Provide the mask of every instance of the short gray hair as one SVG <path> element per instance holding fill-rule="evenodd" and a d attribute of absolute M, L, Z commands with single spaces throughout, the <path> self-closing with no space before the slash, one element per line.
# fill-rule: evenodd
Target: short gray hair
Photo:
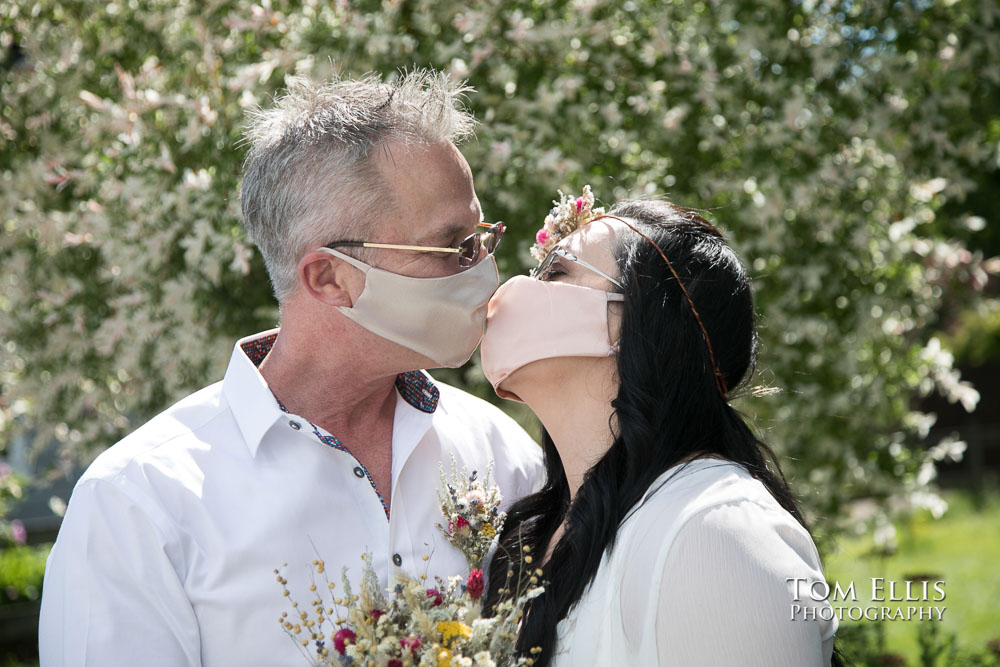
<path fill-rule="evenodd" d="M 370 158 L 372 150 L 390 140 L 426 144 L 442 142 L 457 143 L 472 133 L 476 121 L 460 102 L 463 94 L 471 90 L 438 71 L 420 69 L 400 73 L 389 83 L 373 73 L 356 80 L 338 77 L 321 84 L 302 78 L 290 79 L 287 90 L 270 108 L 250 111 L 244 137 L 250 148 L 245 161 L 241 195 L 243 220 L 249 236 L 262 253 L 277 301 L 282 304 L 297 284 L 296 267 L 301 256 L 310 248 L 337 240 L 329 237 L 335 232 L 339 238 L 352 238 L 365 232 L 366 220 L 362 213 L 385 205 L 387 195 Z"/>

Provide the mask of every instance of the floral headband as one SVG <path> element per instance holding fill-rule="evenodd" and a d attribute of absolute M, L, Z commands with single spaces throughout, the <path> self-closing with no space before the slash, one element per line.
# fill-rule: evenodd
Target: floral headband
<path fill-rule="evenodd" d="M 604 207 L 593 208 L 595 199 L 590 186 L 586 184 L 580 197 L 571 197 L 558 190 L 560 198 L 558 202 L 553 201 L 554 206 L 546 217 L 542 228 L 535 235 L 536 243 L 530 250 L 532 257 L 541 263 L 562 238 L 580 227 L 606 215 Z"/>
<path fill-rule="evenodd" d="M 690 307 L 705 340 L 717 388 L 722 398 L 729 401 L 728 390 L 724 377 L 718 367 L 707 331 L 685 285 L 669 260 L 658 244 L 628 221 L 616 216 L 606 213 L 603 207 L 594 208 L 595 199 L 590 186 L 585 185 L 581 196 L 573 198 L 558 190 L 560 197 L 544 220 L 543 226 L 536 234 L 536 243 L 530 250 L 532 257 L 541 263 L 564 237 L 584 225 L 602 218 L 608 218 L 620 221 L 652 244 L 666 263 L 671 273 L 681 289 Z"/>

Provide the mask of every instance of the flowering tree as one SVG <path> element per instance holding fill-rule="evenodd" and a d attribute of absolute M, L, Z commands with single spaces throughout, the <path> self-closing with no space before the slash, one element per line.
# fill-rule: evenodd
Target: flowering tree
<path fill-rule="evenodd" d="M 982 191 L 1000 170 L 1000 14 L 996 3 L 959 0 L 938 4 L 922 2 L 656 0 L 486 1 L 285 2 L 140 0 L 102 3 L 0 0 L 0 42 L 6 54 L 0 85 L 0 199 L 3 211 L 0 374 L 5 439 L 29 432 L 41 442 L 57 439 L 66 462 L 98 451 L 182 394 L 220 377 L 234 338 L 274 325 L 277 315 L 261 262 L 239 227 L 240 130 L 246 109 L 268 102 L 290 77 L 393 71 L 411 65 L 444 68 L 477 88 L 467 101 L 481 122 L 476 141 L 464 147 L 488 216 L 507 220 L 511 232 L 497 259 L 508 276 L 529 266 L 528 249 L 557 189 L 577 192 L 588 182 L 605 205 L 625 196 L 665 195 L 679 204 L 705 209 L 726 232 L 754 274 L 764 342 L 761 381 L 782 393 L 739 403 L 765 430 L 811 511 L 833 518 L 854 498 L 877 498 L 878 515 L 916 503 L 941 511 L 940 500 L 929 491 L 936 459 L 961 455 L 961 443 L 922 443 L 934 418 L 911 410 L 913 397 L 937 390 L 972 411 L 978 394 L 953 371 L 951 356 L 932 333 L 944 297 L 973 300 L 985 281 L 982 257 L 959 242 L 999 212 Z M 474 363 L 447 378 L 488 395 Z"/>

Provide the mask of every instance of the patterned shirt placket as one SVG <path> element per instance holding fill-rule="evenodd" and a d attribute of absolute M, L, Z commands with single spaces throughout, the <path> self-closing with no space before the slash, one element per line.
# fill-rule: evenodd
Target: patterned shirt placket
<path fill-rule="evenodd" d="M 396 379 L 396 389 L 408 404 L 422 412 L 431 413 L 435 412 L 440 396 L 440 390 L 419 371 L 414 371 L 399 374 Z M 314 434 L 323 444 L 348 454 L 357 464 L 357 469 L 361 469 L 383 508 L 387 521 L 390 517 L 389 508 L 368 470 L 339 439 L 332 435 L 322 434 L 316 424 L 306 420 L 312 428 Z M 255 366 L 259 366 L 269 352 L 277 337 L 276 332 L 247 342 L 241 346 L 244 352 Z M 291 414 L 281 401 L 272 393 L 278 406 L 285 414 Z"/>

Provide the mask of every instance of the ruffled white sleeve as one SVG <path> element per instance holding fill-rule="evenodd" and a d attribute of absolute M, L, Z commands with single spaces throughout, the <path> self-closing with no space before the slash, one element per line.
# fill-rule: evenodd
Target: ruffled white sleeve
<path fill-rule="evenodd" d="M 655 633 L 655 647 L 659 665 L 684 666 L 808 667 L 829 665 L 837 623 L 826 600 L 814 601 L 808 593 L 811 582 L 824 580 L 818 554 L 810 535 L 780 505 L 768 506 L 752 500 L 741 500 L 708 508 L 693 515 L 680 529 L 664 554 L 662 536 L 652 529 L 640 538 L 629 569 L 622 576 L 621 615 L 631 642 L 649 644 L 649 633 Z"/>

